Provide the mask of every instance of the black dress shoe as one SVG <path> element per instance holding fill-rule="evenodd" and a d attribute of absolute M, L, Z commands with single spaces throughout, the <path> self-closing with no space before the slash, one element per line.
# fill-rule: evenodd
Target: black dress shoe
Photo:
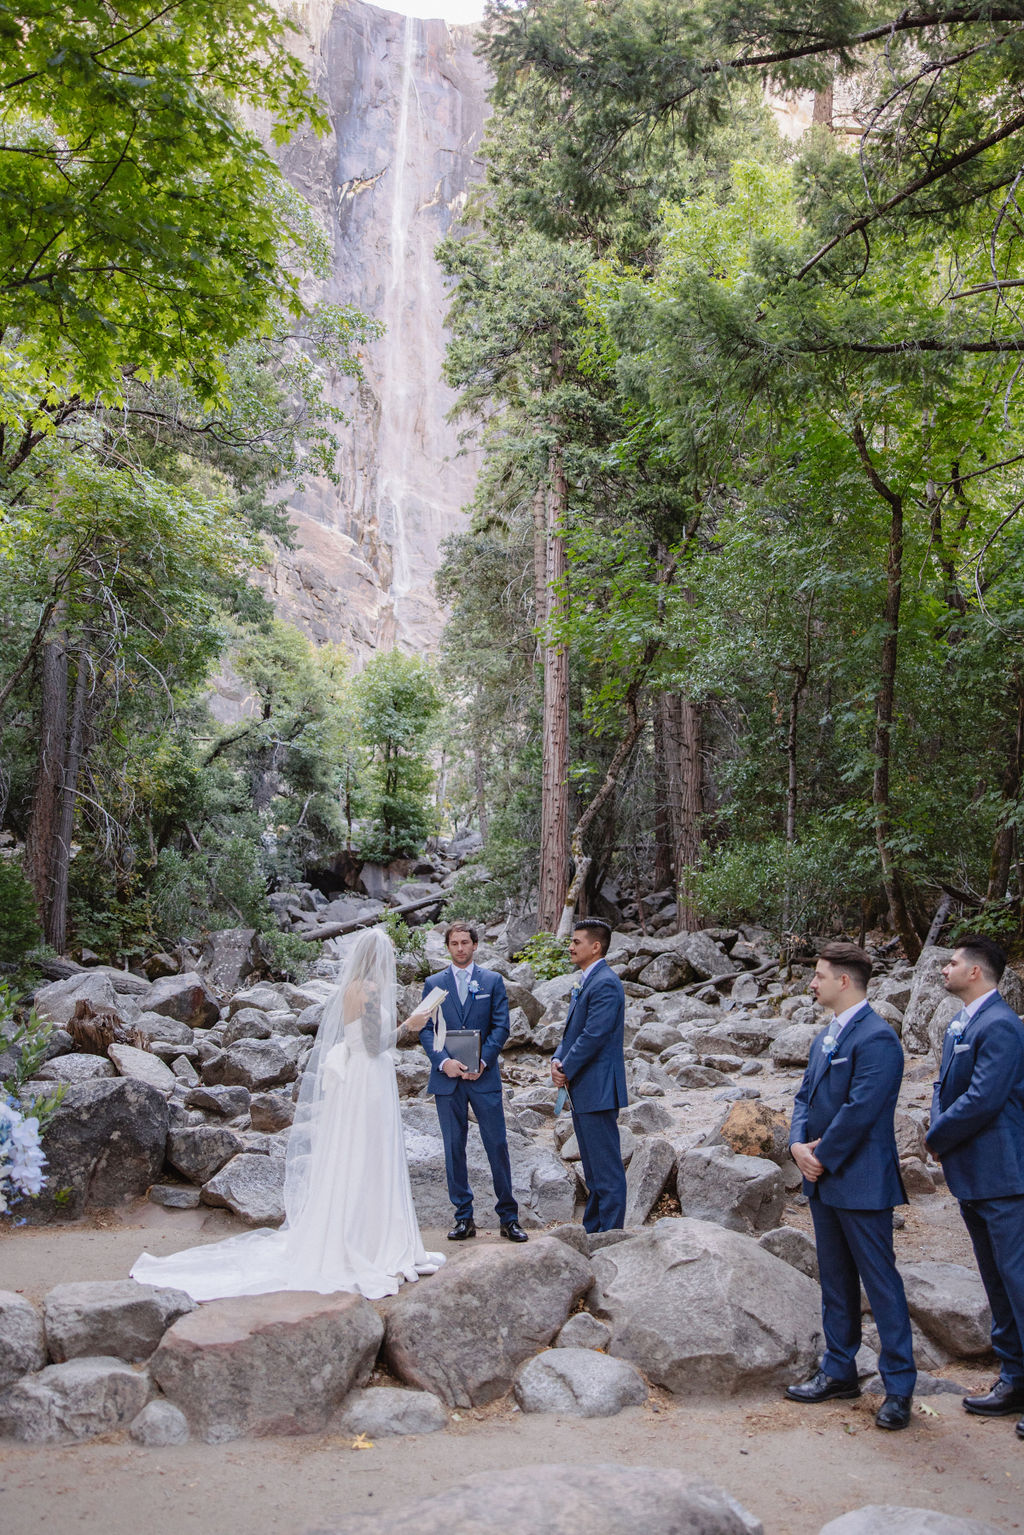
<path fill-rule="evenodd" d="M 788 1398 L 797 1402 L 814 1404 L 833 1399 L 853 1399 L 860 1396 L 861 1390 L 857 1381 L 844 1381 L 831 1377 L 820 1368 L 808 1381 L 787 1388 L 785 1393 Z"/>
<path fill-rule="evenodd" d="M 896 1430 L 905 1428 L 910 1425 L 912 1410 L 912 1396 L 904 1396 L 893 1394 L 887 1394 L 875 1418 L 875 1425 L 881 1429 Z"/>
<path fill-rule="evenodd" d="M 516 1219 L 500 1225 L 500 1236 L 516 1243 L 523 1243 L 528 1241 L 528 1236 Z"/>
<path fill-rule="evenodd" d="M 449 1241 L 462 1241 L 476 1236 L 476 1226 L 472 1217 L 466 1218 L 457 1218 L 453 1227 L 446 1236 Z"/>
<path fill-rule="evenodd" d="M 1014 1414 L 1024 1410 L 1024 1388 L 1014 1386 L 1000 1377 L 987 1394 L 976 1396 L 968 1396 L 962 1399 L 964 1408 L 967 1412 L 978 1415 L 994 1417 Z"/>
<path fill-rule="evenodd" d="M 1024 1416 L 1018 1422 L 1016 1426 L 1016 1435 L 1019 1439 L 1024 1440 Z"/>

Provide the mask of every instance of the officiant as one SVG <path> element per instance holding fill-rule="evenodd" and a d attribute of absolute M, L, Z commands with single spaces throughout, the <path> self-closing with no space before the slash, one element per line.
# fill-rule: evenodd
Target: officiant
<path fill-rule="evenodd" d="M 454 921 L 446 931 L 445 942 L 452 964 L 425 980 L 423 998 L 436 987 L 448 993 L 441 1007 L 443 1031 L 430 1021 L 419 1033 L 432 1067 L 427 1091 L 434 1095 L 444 1145 L 448 1191 L 455 1211 L 454 1225 L 448 1233 L 448 1241 L 462 1241 L 476 1236 L 473 1195 L 469 1180 L 466 1156 L 470 1105 L 474 1112 L 490 1168 L 502 1238 L 521 1243 L 529 1240 L 518 1219 L 519 1211 L 513 1190 L 498 1057 L 509 1033 L 509 1008 L 502 976 L 474 964 L 479 935 L 474 927 Z"/>

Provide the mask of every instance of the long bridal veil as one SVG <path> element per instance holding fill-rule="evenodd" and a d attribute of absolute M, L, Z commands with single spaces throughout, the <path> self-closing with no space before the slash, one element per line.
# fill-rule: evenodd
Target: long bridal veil
<path fill-rule="evenodd" d="M 158 1259 L 143 1253 L 131 1273 L 139 1281 L 180 1287 L 197 1300 L 281 1290 L 357 1290 L 371 1298 L 395 1293 L 403 1280 L 436 1270 L 445 1259 L 424 1250 L 414 1210 L 406 1161 L 392 1051 L 397 1039 L 395 958 L 389 939 L 376 928 L 360 935 L 345 961 L 337 986 L 325 1006 L 316 1040 L 301 1080 L 293 1126 L 287 1143 L 284 1188 L 285 1223 L 278 1229 L 264 1228 Z"/>

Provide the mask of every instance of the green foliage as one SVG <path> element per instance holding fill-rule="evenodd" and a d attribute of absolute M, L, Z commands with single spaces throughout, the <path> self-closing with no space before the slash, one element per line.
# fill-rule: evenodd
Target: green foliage
<path fill-rule="evenodd" d="M 368 810 L 370 826 L 359 842 L 364 858 L 385 862 L 395 857 L 412 855 L 420 849 L 432 826 L 428 796 L 434 779 L 427 756 L 431 727 L 440 709 L 440 700 L 430 663 L 394 650 L 376 654 L 353 683 L 353 696 L 369 757 L 369 774 L 372 787 Z"/>
<path fill-rule="evenodd" d="M 312 966 L 319 956 L 319 945 L 307 942 L 296 935 L 282 932 L 274 926 L 267 925 L 259 934 L 260 948 L 273 974 L 278 977 L 299 984 L 308 978 Z"/>
<path fill-rule="evenodd" d="M 384 915 L 379 925 L 389 938 L 395 950 L 396 959 L 410 961 L 425 975 L 425 956 L 426 930 L 421 927 L 410 927 L 401 916 L 389 909 Z"/>
<path fill-rule="evenodd" d="M 32 1079 L 45 1058 L 54 1025 L 40 1017 L 33 1008 L 26 1014 L 18 1009 L 13 991 L 6 983 L 0 983 L 0 1054 L 13 1064 L 4 1078 L 0 1079 L 0 1088 L 18 1102 L 22 1086 Z M 51 1093 L 32 1098 L 31 1111 L 42 1129 L 59 1106 L 67 1089 L 61 1084 Z"/>
<path fill-rule="evenodd" d="M 554 934 L 542 931 L 530 938 L 515 956 L 516 961 L 529 963 L 538 980 L 548 980 L 566 974 L 572 967 L 568 950 L 568 940 L 558 939 Z"/>
<path fill-rule="evenodd" d="M 18 965 L 24 962 L 26 955 L 42 943 L 42 935 L 31 887 L 20 866 L 12 857 L 0 856 L 0 965 Z"/>

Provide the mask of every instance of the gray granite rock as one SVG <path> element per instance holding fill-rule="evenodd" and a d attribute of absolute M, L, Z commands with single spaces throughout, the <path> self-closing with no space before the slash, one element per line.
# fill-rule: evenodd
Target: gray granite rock
<path fill-rule="evenodd" d="M 109 1355 L 135 1363 L 149 1357 L 170 1325 L 194 1308 L 195 1303 L 181 1290 L 136 1283 L 130 1280 L 70 1282 L 56 1286 L 44 1298 L 44 1325 L 49 1354 L 55 1363 L 79 1357 Z"/>
<path fill-rule="evenodd" d="M 593 1255 L 596 1289 L 587 1304 L 613 1330 L 609 1353 L 630 1360 L 653 1382 L 681 1395 L 733 1395 L 743 1390 L 782 1387 L 817 1365 L 820 1342 L 820 1290 L 809 1278 L 760 1248 L 754 1240 L 713 1223 L 691 1219 L 665 1218 L 653 1226 Z"/>
<path fill-rule="evenodd" d="M 87 969 L 61 980 L 40 987 L 35 994 L 34 1005 L 40 1016 L 59 1025 L 65 1025 L 73 1018 L 77 1003 L 81 1000 L 87 1001 L 96 1012 L 114 1012 L 126 1023 L 140 1011 L 139 1004 L 124 994 L 116 991 L 110 975 Z"/>
<path fill-rule="evenodd" d="M 991 1314 L 982 1282 L 975 1269 L 952 1263 L 923 1261 L 900 1266 L 911 1316 L 927 1335 L 956 1358 L 983 1357 L 991 1351 Z"/>
<path fill-rule="evenodd" d="M 514 1388 L 516 1399 L 523 1411 L 534 1413 L 557 1413 L 581 1417 L 603 1417 L 615 1415 L 626 1406 L 642 1404 L 648 1395 L 647 1388 L 638 1370 L 627 1361 L 583 1347 L 561 1347 L 547 1350 L 526 1362 L 517 1372 Z"/>
<path fill-rule="evenodd" d="M 308 1535 L 585 1535 L 716 1535 L 763 1535 L 763 1526 L 727 1493 L 709 1483 L 691 1480 L 681 1471 L 603 1462 L 599 1464 L 535 1464 L 477 1474 L 436 1495 L 378 1515 L 355 1514 Z"/>
<path fill-rule="evenodd" d="M 196 1187 L 171 1184 L 156 1184 L 151 1186 L 148 1192 L 148 1199 L 153 1203 L 167 1209 L 194 1209 L 200 1205 L 200 1189 Z"/>
<path fill-rule="evenodd" d="M 255 1130 L 267 1133 L 275 1133 L 291 1126 L 294 1118 L 295 1106 L 293 1099 L 283 1093 L 273 1092 L 264 1092 L 252 1095 L 250 1106 L 251 1126 Z"/>
<path fill-rule="evenodd" d="M 248 1224 L 255 1226 L 279 1226 L 284 1218 L 284 1191 L 285 1163 L 283 1158 L 252 1152 L 244 1152 L 233 1157 L 202 1188 L 201 1199 L 204 1204 L 230 1209 Z"/>
<path fill-rule="evenodd" d="M 166 1161 L 178 1172 L 192 1183 L 203 1184 L 208 1183 L 224 1165 L 243 1151 L 243 1143 L 240 1137 L 224 1125 L 204 1125 L 199 1127 L 171 1130 L 167 1138 Z"/>
<path fill-rule="evenodd" d="M 145 1194 L 149 1186 L 158 1180 L 163 1164 L 169 1112 L 167 1100 L 158 1090 L 134 1078 L 116 1078 L 91 1081 L 68 1086 L 63 1100 L 44 1129 L 41 1144 L 48 1161 L 47 1181 L 40 1195 L 22 1206 L 22 1213 L 31 1224 L 58 1219 L 76 1219 L 88 1209 L 113 1207 Z"/>
<path fill-rule="evenodd" d="M 200 1109 L 206 1112 L 215 1114 L 223 1118 L 233 1118 L 250 1110 L 252 1096 L 244 1086 L 217 1086 L 197 1085 L 187 1093 L 184 1100 L 186 1107 Z"/>
<path fill-rule="evenodd" d="M 541 1236 L 520 1248 L 482 1246 L 436 1274 L 400 1291 L 388 1306 L 384 1357 L 391 1372 L 405 1382 L 434 1391 L 451 1406 L 482 1405 L 508 1391 L 520 1363 L 551 1342 L 592 1282 L 591 1264 L 564 1242 Z M 493 1325 L 495 1296 L 501 1296 L 501 1326 Z"/>
<path fill-rule="evenodd" d="M 16 1292 L 0 1290 L 0 1393 L 24 1375 L 40 1370 L 46 1364 L 47 1356 L 42 1318 L 33 1305 L 24 1297 Z"/>
<path fill-rule="evenodd" d="M 592 1349 L 605 1349 L 611 1338 L 611 1330 L 607 1324 L 585 1311 L 579 1311 L 569 1317 L 554 1340 L 554 1347 L 559 1348 Z"/>
<path fill-rule="evenodd" d="M 383 1324 L 372 1305 L 359 1295 L 344 1293 L 324 1296 L 300 1292 L 278 1292 L 266 1295 L 208 1302 L 171 1326 L 150 1361 L 150 1372 L 168 1400 L 184 1413 L 192 1433 L 207 1442 L 220 1443 L 237 1438 L 321 1431 L 351 1390 L 367 1380 L 383 1334 Z"/>
<path fill-rule="evenodd" d="M 165 1096 L 173 1092 L 177 1082 L 174 1072 L 155 1055 L 148 1051 L 124 1044 L 113 1043 L 109 1046 L 108 1053 L 120 1076 L 144 1082 Z"/>
<path fill-rule="evenodd" d="M 676 1168 L 676 1153 L 671 1143 L 662 1137 L 643 1136 L 638 1141 L 629 1162 L 626 1183 L 626 1208 L 625 1223 L 627 1227 L 642 1226 L 669 1183 Z"/>
<path fill-rule="evenodd" d="M 204 1082 L 214 1085 L 242 1085 L 253 1093 L 295 1081 L 298 1074 L 298 1065 L 275 1038 L 259 1040 L 246 1038 L 232 1045 L 223 1051 L 215 1067 L 206 1066 L 203 1073 Z"/>
<path fill-rule="evenodd" d="M 770 1044 L 771 1059 L 777 1067 L 806 1067 L 813 1042 L 820 1030 L 816 1024 L 792 1023 L 781 1030 Z"/>
<path fill-rule="evenodd" d="M 797 1269 L 816 1282 L 820 1276 L 815 1243 L 809 1235 L 793 1227 L 782 1226 L 765 1232 L 758 1240 L 760 1246 L 766 1251 Z"/>
<path fill-rule="evenodd" d="M 917 1507 L 886 1505 L 868 1505 L 827 1522 L 818 1535 L 1000 1535 L 1000 1528 L 987 1522 Z"/>
<path fill-rule="evenodd" d="M 683 1215 L 718 1223 L 731 1229 L 751 1235 L 774 1229 L 780 1223 L 785 1201 L 785 1191 L 781 1173 L 776 1165 L 764 1158 L 736 1155 L 726 1146 L 694 1147 L 679 1158 L 676 1188 Z"/>
<path fill-rule="evenodd" d="M 902 1038 L 905 1048 L 911 1052 L 924 1053 L 932 1046 L 930 1032 L 933 1021 L 940 1009 L 943 1013 L 943 1027 L 959 1009 L 960 1003 L 947 992 L 941 974 L 942 968 L 952 956 L 953 949 L 930 945 L 923 949 L 915 965 L 910 996 L 903 1015 L 902 1026 Z"/>
<path fill-rule="evenodd" d="M 274 1031 L 270 1022 L 270 1013 L 257 1008 L 247 1007 L 234 1012 L 220 1031 L 221 1044 L 226 1047 L 245 1039 L 269 1039 Z"/>
<path fill-rule="evenodd" d="M 98 1079 L 115 1077 L 119 1074 L 113 1063 L 107 1058 L 89 1053 L 74 1053 L 53 1057 L 36 1070 L 37 1080 L 59 1083 L 75 1083 Z"/>
<path fill-rule="evenodd" d="M 129 1434 L 133 1441 L 148 1447 L 162 1447 L 184 1444 L 189 1440 L 188 1422 L 183 1413 L 170 1402 L 160 1398 L 150 1401 L 132 1421 L 129 1427 Z"/>
<path fill-rule="evenodd" d="M 213 932 L 206 937 L 199 967 L 217 996 L 226 997 L 239 990 L 253 972 L 263 967 L 256 928 L 237 927 Z"/>
<path fill-rule="evenodd" d="M 434 1433 L 445 1429 L 448 1425 L 448 1413 L 440 1399 L 431 1392 L 394 1387 L 370 1387 L 353 1391 L 346 1399 L 336 1422 L 337 1431 L 344 1434 L 364 1435 L 373 1440 L 387 1437 Z"/>
<path fill-rule="evenodd" d="M 164 1015 L 196 1028 L 206 1028 L 218 1022 L 220 1009 L 216 998 L 201 974 L 193 971 L 177 975 L 164 977 L 153 982 L 144 999 L 146 1011 Z"/>
<path fill-rule="evenodd" d="M 0 1395 L 0 1433 L 26 1443 L 58 1443 L 84 1439 L 125 1427 L 139 1414 L 150 1395 L 149 1378 L 120 1359 L 111 1357 L 86 1357 L 48 1366 L 35 1375 L 26 1376 Z"/>

